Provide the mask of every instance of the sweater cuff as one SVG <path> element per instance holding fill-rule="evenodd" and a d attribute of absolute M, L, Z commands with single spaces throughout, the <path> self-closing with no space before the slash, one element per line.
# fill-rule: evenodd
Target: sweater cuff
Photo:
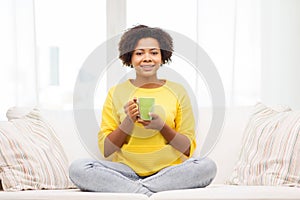
<path fill-rule="evenodd" d="M 134 122 L 129 118 L 131 117 L 126 116 L 126 117 L 119 126 L 120 129 L 125 133 L 129 135 L 131 135 L 131 133 L 134 127 Z"/>

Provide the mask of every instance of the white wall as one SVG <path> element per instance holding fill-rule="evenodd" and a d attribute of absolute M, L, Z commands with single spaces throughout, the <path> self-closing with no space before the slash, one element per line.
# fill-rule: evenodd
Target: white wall
<path fill-rule="evenodd" d="M 262 79 L 262 102 L 269 104 L 285 104 L 294 109 L 300 109 L 300 0 L 264 0 L 262 3 Z"/>

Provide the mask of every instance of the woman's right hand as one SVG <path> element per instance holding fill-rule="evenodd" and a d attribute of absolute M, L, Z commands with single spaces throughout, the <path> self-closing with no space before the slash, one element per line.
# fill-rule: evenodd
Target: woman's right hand
<path fill-rule="evenodd" d="M 137 101 L 136 97 L 135 99 L 134 97 L 132 101 L 131 99 L 124 107 L 124 111 L 129 118 L 134 122 L 136 122 L 136 121 L 139 117 L 139 111 Z"/>

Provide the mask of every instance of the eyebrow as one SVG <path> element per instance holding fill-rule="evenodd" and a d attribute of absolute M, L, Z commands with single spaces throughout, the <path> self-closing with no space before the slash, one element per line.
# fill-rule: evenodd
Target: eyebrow
<path fill-rule="evenodd" d="M 150 48 L 150 50 L 159 50 L 159 48 Z M 145 49 L 142 48 L 140 49 L 136 49 L 133 51 L 140 50 L 144 51 Z M 147 47 L 146 49 L 148 49 Z"/>

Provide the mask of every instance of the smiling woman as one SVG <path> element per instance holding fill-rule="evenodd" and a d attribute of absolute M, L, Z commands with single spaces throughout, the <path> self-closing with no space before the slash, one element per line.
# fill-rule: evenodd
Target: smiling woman
<path fill-rule="evenodd" d="M 134 80 L 131 80 L 131 82 L 134 86 L 145 88 L 162 86 L 165 82 L 165 80 L 159 80 L 157 77 L 157 70 L 164 64 L 168 63 L 171 59 L 172 54 L 173 50 L 173 41 L 170 35 L 159 28 L 150 28 L 144 25 L 140 25 L 133 28 L 129 31 L 124 34 L 121 39 L 119 45 L 120 56 L 119 57 L 122 61 L 123 65 L 128 66 L 135 68 L 136 76 Z M 147 83 L 145 83 L 145 78 L 146 80 Z"/>
<path fill-rule="evenodd" d="M 141 86 L 143 83 L 143 79 L 147 79 L 147 82 L 156 83 L 160 83 L 156 76 L 156 73 L 162 63 L 162 57 L 159 44 L 157 40 L 153 38 L 144 38 L 139 40 L 133 52 L 131 60 L 131 65 L 135 68 L 136 74 L 136 79 L 132 83 L 137 86 Z"/>
<path fill-rule="evenodd" d="M 136 77 L 125 81 L 114 86 L 110 89 L 103 107 L 101 127 L 98 136 L 99 149 L 105 157 L 113 156 L 111 161 L 85 159 L 75 161 L 70 168 L 70 179 L 82 190 L 102 192 L 128 192 L 145 194 L 149 196 L 156 192 L 168 190 L 205 187 L 211 183 L 216 173 L 216 164 L 208 158 L 191 158 L 196 148 L 195 135 L 195 120 L 189 96 L 185 88 L 179 83 L 164 79 L 158 79 L 157 72 L 161 66 L 171 60 L 173 48 L 173 41 L 170 35 L 160 28 L 152 28 L 144 25 L 140 25 L 127 30 L 123 35 L 119 43 L 120 57 L 124 65 L 134 68 Z M 140 114 L 142 103 L 137 100 L 145 97 L 155 102 L 149 119 L 143 120 Z M 114 183 L 116 187 L 107 187 L 108 183 Z"/>

